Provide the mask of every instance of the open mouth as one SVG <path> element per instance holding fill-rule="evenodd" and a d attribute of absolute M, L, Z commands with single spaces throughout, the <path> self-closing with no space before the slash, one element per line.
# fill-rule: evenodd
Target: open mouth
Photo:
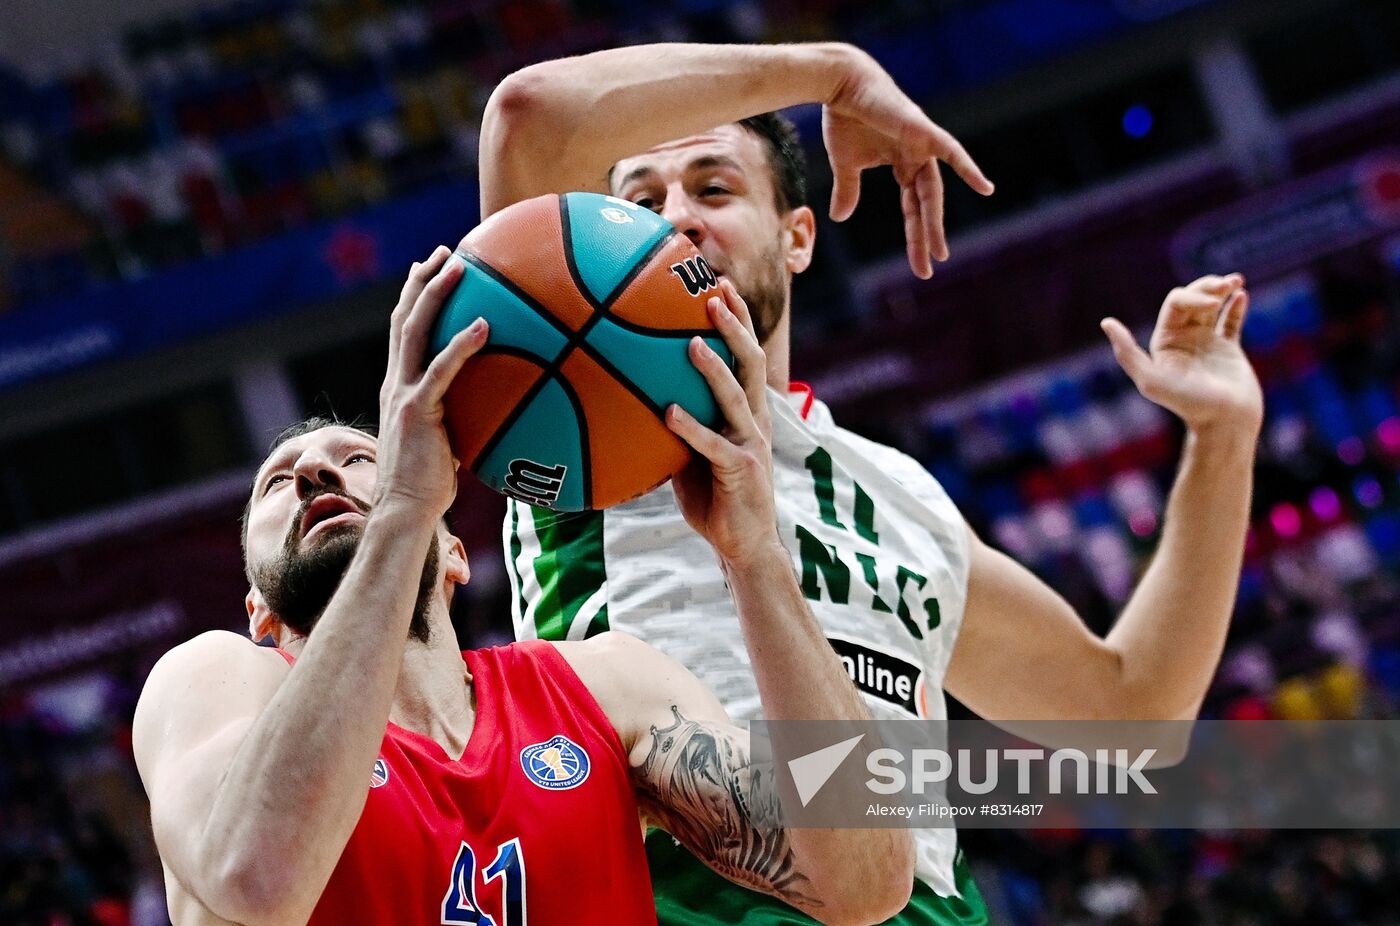
<path fill-rule="evenodd" d="M 301 536 L 305 539 L 313 533 L 330 526 L 349 522 L 357 518 L 364 517 L 361 511 L 348 497 L 332 494 L 317 496 L 306 509 L 301 522 Z"/>

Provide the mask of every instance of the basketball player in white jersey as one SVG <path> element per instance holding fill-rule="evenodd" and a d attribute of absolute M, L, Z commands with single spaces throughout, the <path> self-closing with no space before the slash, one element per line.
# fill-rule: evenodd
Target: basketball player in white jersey
<path fill-rule="evenodd" d="M 900 185 L 910 267 L 922 278 L 945 256 L 940 160 L 981 194 L 993 188 L 955 139 L 930 120 L 868 55 L 848 45 L 786 46 L 643 45 L 539 64 L 513 74 L 496 89 L 483 119 L 480 171 L 483 216 L 539 193 L 601 190 L 656 210 L 691 238 L 713 268 L 746 298 L 768 358 L 774 473 L 780 531 L 814 612 L 877 715 L 944 717 L 944 688 L 988 720 L 1194 719 L 1223 649 L 1241 566 L 1256 442 L 1262 419 L 1262 392 L 1238 341 L 1248 301 L 1241 276 L 1206 277 L 1168 295 L 1146 352 L 1116 319 L 1102 322 L 1116 358 L 1143 395 L 1183 419 L 1185 446 L 1154 559 L 1107 638 L 1096 637 L 1057 592 L 973 534 L 941 487 L 915 460 L 838 427 L 820 398 L 789 383 L 790 281 L 810 263 L 815 232 L 797 139 L 773 110 L 807 101 L 823 104 L 824 139 L 835 177 L 830 216 L 841 221 L 855 209 L 862 169 L 890 164 Z M 735 718 L 754 718 L 760 702 L 721 574 L 676 507 L 689 482 L 682 479 L 606 512 L 562 515 L 512 502 L 503 529 L 519 636 L 577 640 L 608 629 L 627 629 L 685 664 L 713 690 Z M 790 908 L 714 879 L 666 837 L 648 840 L 660 921 L 675 924 L 811 922 Z M 987 913 L 949 829 L 917 830 L 919 884 L 897 923 L 985 923 Z"/>

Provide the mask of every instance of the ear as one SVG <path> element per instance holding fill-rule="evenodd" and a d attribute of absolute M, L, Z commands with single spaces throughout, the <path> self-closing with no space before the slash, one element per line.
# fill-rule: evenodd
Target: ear
<path fill-rule="evenodd" d="M 442 557 L 444 565 L 444 581 L 453 585 L 466 585 L 470 579 L 470 569 L 464 545 L 458 537 L 444 532 L 441 543 Z"/>
<path fill-rule="evenodd" d="M 252 640 L 257 643 L 269 635 L 273 635 L 278 622 L 276 617 L 266 603 L 261 593 L 255 588 L 251 588 L 245 599 L 245 604 L 249 619 L 249 633 Z"/>
<path fill-rule="evenodd" d="M 806 205 L 789 211 L 783 218 L 783 236 L 785 251 L 785 266 L 788 272 L 794 274 L 804 272 L 811 263 L 815 243 L 816 225 L 813 211 Z"/>

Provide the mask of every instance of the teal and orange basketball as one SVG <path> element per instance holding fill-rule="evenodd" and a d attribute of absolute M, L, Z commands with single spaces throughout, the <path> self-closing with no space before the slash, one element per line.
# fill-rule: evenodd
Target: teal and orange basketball
<path fill-rule="evenodd" d="M 491 325 L 487 344 L 461 370 L 446 397 L 446 426 L 457 458 L 490 487 L 530 503 L 562 511 L 605 508 L 637 496 L 664 482 L 690 460 L 690 449 L 663 424 L 666 407 L 676 402 L 702 422 L 716 427 L 722 418 L 707 384 L 688 358 L 688 341 L 698 334 L 733 366 L 731 354 L 709 319 L 705 303 L 718 292 L 715 275 L 689 240 L 661 217 L 630 202 L 598 194 L 574 193 L 536 197 L 496 213 L 466 236 L 451 259 L 465 262 L 465 275 L 441 313 L 430 344 L 434 354 L 480 315 Z"/>

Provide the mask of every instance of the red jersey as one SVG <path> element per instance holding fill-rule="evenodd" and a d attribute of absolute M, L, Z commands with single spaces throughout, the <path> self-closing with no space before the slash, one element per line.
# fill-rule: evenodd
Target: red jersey
<path fill-rule="evenodd" d="M 472 924 L 479 926 L 612 926 L 657 923 L 629 762 L 614 728 L 585 685 L 549 642 L 532 641 L 462 653 L 473 679 L 477 709 L 474 727 L 462 758 L 454 760 L 432 739 L 389 723 L 374 769 L 367 769 L 368 801 L 309 923 L 313 926 L 356 924 Z"/>

